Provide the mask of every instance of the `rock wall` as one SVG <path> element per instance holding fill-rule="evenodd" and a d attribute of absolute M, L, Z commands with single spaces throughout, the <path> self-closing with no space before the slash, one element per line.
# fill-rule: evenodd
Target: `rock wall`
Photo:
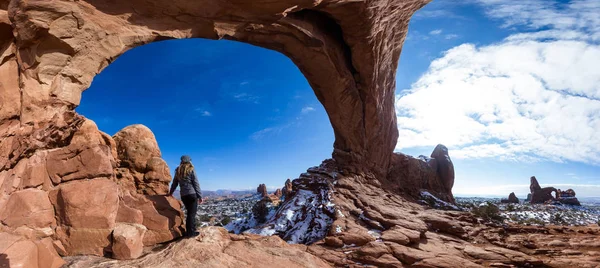
<path fill-rule="evenodd" d="M 446 147 L 440 144 L 436 146 L 430 157 L 421 156 L 417 158 L 400 153 L 393 154 L 390 170 L 386 180 L 382 180 L 385 189 L 416 199 L 420 198 L 421 192 L 426 191 L 432 194 L 436 197 L 447 202 L 454 203 L 455 201 L 452 192 L 455 176 L 454 167 Z"/>
<path fill-rule="evenodd" d="M 146 246 L 171 240 L 181 235 L 182 215 L 179 202 L 172 198 L 155 194 L 164 193 L 171 179 L 166 166 L 160 157 L 160 152 L 152 134 L 147 128 L 140 126 L 128 127 L 115 136 L 119 143 L 115 142 L 113 138 L 99 131 L 94 123 L 68 111 L 63 116 L 63 120 L 68 117 L 69 123 L 52 127 L 51 133 L 46 133 L 43 129 L 32 127 L 34 133 L 42 133 L 39 140 L 31 136 L 20 135 L 19 131 L 25 131 L 27 127 L 16 128 L 12 148 L 18 152 L 20 146 L 26 146 L 21 157 L 12 154 L 13 159 L 2 165 L 14 167 L 0 172 L 0 226 L 2 231 L 20 235 L 37 243 L 49 239 L 51 245 L 62 255 L 88 254 L 102 256 L 112 253 L 113 230 L 120 223 L 142 224 L 148 230 L 141 238 Z M 124 154 L 116 149 L 140 152 L 140 146 L 136 147 L 137 137 L 121 138 L 123 132 L 133 129 L 148 130 L 149 134 L 147 139 L 154 154 L 143 155 L 137 154 Z M 132 177 L 116 176 L 125 170 L 137 175 L 136 167 L 124 168 L 124 163 L 138 161 L 146 163 L 142 180 L 136 180 Z M 154 177 L 147 175 L 165 168 L 166 172 Z M 145 195 L 149 192 L 153 195 Z"/>

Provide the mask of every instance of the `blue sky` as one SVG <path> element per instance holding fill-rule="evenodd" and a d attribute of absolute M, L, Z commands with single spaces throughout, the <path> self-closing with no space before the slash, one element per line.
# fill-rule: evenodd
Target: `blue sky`
<path fill-rule="evenodd" d="M 600 58 L 600 18 L 600 2 L 591 0 L 565 1 L 532 0 L 517 3 L 495 0 L 471 0 L 460 3 L 449 0 L 436 0 L 414 15 L 403 50 L 397 74 L 397 110 L 400 136 L 396 150 L 415 155 L 429 155 L 437 143 L 449 146 L 456 172 L 455 194 L 464 196 L 505 195 L 512 191 L 523 197 L 528 191 L 529 176 L 535 175 L 543 186 L 553 185 L 563 189 L 572 188 L 581 196 L 600 196 L 600 71 L 596 66 Z M 96 122 L 100 129 L 112 135 L 129 124 L 144 124 L 154 131 L 166 161 L 173 170 L 181 154 L 192 155 L 203 189 L 250 189 L 263 182 L 271 188 L 281 187 L 286 178 L 295 178 L 308 168 L 331 156 L 333 133 L 326 114 L 303 76 L 290 60 L 276 52 L 236 42 L 190 39 L 152 43 L 126 52 L 94 79 L 91 87 L 83 94 L 82 103 L 77 111 Z"/>

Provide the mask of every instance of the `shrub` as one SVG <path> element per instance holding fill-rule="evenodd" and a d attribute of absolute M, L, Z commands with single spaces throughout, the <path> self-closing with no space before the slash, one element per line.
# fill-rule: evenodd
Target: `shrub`
<path fill-rule="evenodd" d="M 528 225 L 537 225 L 544 226 L 545 224 L 545 223 L 542 219 L 536 218 L 529 218 L 525 220 L 524 219 L 523 224 Z"/>
<path fill-rule="evenodd" d="M 269 212 L 269 210 L 266 204 L 266 202 L 259 201 L 253 206 L 252 211 L 254 216 L 257 220 L 258 223 L 264 223 Z"/>
<path fill-rule="evenodd" d="M 209 216 L 211 215 L 206 214 L 202 214 L 197 218 L 199 222 L 209 222 L 211 217 Z"/>
<path fill-rule="evenodd" d="M 550 219 L 551 223 L 559 225 L 563 225 L 567 223 L 566 222 L 562 214 L 558 213 L 554 213 L 556 214 L 552 215 Z"/>
<path fill-rule="evenodd" d="M 515 211 L 515 206 L 513 204 L 509 204 L 506 206 L 506 210 L 510 212 Z"/>
<path fill-rule="evenodd" d="M 474 207 L 471 211 L 471 213 L 478 217 L 488 221 L 494 221 L 499 222 L 505 220 L 503 219 L 505 218 L 500 215 L 500 209 L 495 205 L 490 202 L 488 202 L 484 205 L 482 205 L 478 207 Z"/>
<path fill-rule="evenodd" d="M 222 226 L 225 226 L 231 222 L 231 218 L 229 216 L 225 216 L 221 221 Z"/>

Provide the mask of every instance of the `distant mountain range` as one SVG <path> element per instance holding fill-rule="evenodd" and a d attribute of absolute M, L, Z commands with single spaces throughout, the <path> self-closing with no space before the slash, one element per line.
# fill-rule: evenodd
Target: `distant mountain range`
<path fill-rule="evenodd" d="M 228 190 L 221 189 L 213 191 L 206 190 L 202 190 L 202 195 L 204 198 L 209 197 L 239 197 L 247 195 L 255 194 L 257 190 Z M 177 198 L 181 197 L 180 196 L 180 192 L 178 188 L 173 195 Z"/>

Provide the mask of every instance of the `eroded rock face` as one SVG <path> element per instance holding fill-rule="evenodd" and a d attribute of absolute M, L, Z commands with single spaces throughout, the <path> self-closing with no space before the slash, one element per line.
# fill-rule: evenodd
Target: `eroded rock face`
<path fill-rule="evenodd" d="M 0 172 L 0 230 L 23 236 L 34 242 L 40 239 L 50 239 L 49 244 L 62 255 L 89 254 L 101 256 L 112 253 L 113 229 L 120 222 L 148 225 L 149 235 L 140 238 L 148 245 L 169 241 L 181 235 L 182 214 L 180 204 L 172 197 L 143 195 L 138 193 L 138 189 L 151 189 L 155 193 L 167 188 L 170 178 L 166 164 L 163 160 L 157 157 L 151 157 L 147 160 L 142 179 L 138 182 L 115 176 L 120 167 L 115 141 L 109 136 L 99 131 L 93 122 L 72 113 L 64 113 L 54 119 L 59 123 L 40 122 L 38 126 L 47 126 L 47 128 L 37 128 L 17 127 L 12 123 L 3 126 L 0 131 L 8 131 L 11 138 L 0 140 L 1 148 L 9 148 L 13 152 L 5 157 L 0 164 L 5 169 Z M 38 256 L 53 264 L 50 256 L 39 249 Z M 45 267 L 40 263 L 26 263 L 32 267 Z M 130 196 L 135 196 L 136 204 L 127 203 Z"/>
<path fill-rule="evenodd" d="M 291 196 L 293 193 L 293 186 L 291 181 L 289 178 L 285 181 L 284 186 L 281 191 L 282 191 L 282 195 L 286 197 L 284 198 L 288 199 L 288 196 Z"/>
<path fill-rule="evenodd" d="M 508 197 L 507 199 L 501 199 L 501 202 L 504 203 L 519 203 L 519 200 L 516 196 L 514 192 L 511 192 Z"/>
<path fill-rule="evenodd" d="M 44 191 L 32 188 L 27 189 L 15 192 L 9 197 L 8 201 L 1 210 L 0 217 L 1 223 L 9 227 L 16 228 L 22 226 L 26 226 L 32 228 L 52 227 L 56 225 L 54 217 L 54 210 L 48 197 L 48 193 Z"/>
<path fill-rule="evenodd" d="M 416 158 L 400 153 L 395 153 L 392 158 L 390 170 L 388 174 L 387 179 L 382 181 L 384 188 L 389 189 L 398 193 L 402 193 L 418 199 L 421 192 L 425 191 L 446 202 L 454 203 L 455 201 L 452 193 L 452 189 L 454 182 L 454 167 L 449 155 L 446 146 L 439 144 L 431 154 L 431 158 L 423 156 Z"/>
<path fill-rule="evenodd" d="M 267 197 L 269 195 L 267 191 L 266 185 L 264 184 L 260 184 L 257 188 L 257 193 L 261 195 L 263 197 Z"/>
<path fill-rule="evenodd" d="M 129 181 L 129 190 L 137 190 L 138 193 L 152 195 L 164 195 L 168 193 L 168 184 L 171 180 L 170 172 L 166 163 L 161 157 L 161 153 L 154 135 L 150 129 L 142 125 L 132 125 L 121 130 L 113 136 L 116 145 L 119 162 L 119 167 L 116 171 L 117 177 Z"/>

